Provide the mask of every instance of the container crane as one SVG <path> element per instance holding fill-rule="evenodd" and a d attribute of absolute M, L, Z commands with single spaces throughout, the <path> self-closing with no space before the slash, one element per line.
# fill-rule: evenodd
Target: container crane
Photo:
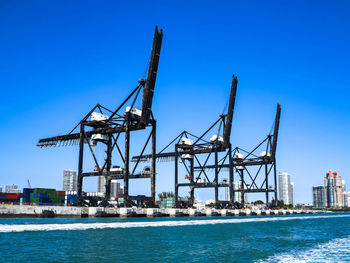
<path fill-rule="evenodd" d="M 41 139 L 36 146 L 43 147 L 75 145 L 79 144 L 78 178 L 78 195 L 80 204 L 87 204 L 83 199 L 83 178 L 94 176 L 104 176 L 106 180 L 105 197 L 105 201 L 109 201 L 110 195 L 110 187 L 112 179 L 124 180 L 124 206 L 130 206 L 135 205 L 135 202 L 146 202 L 152 206 L 155 202 L 155 186 L 156 164 L 155 160 L 156 146 L 156 122 L 152 110 L 152 103 L 158 69 L 163 33 L 163 31 L 156 26 L 154 33 L 151 55 L 148 70 L 147 79 L 140 79 L 137 86 L 119 106 L 116 110 L 113 111 L 99 104 L 93 107 L 77 125 L 67 134 Z M 134 167 L 130 167 L 130 143 L 131 145 L 130 133 L 136 131 L 145 130 L 148 128 L 152 128 L 143 146 L 142 155 L 151 139 L 152 155 L 152 164 L 150 173 L 136 172 L 139 162 L 134 165 Z M 151 184 L 151 197 L 129 196 L 129 179 L 137 179 L 139 178 L 150 178 Z M 87 145 L 95 163 L 93 171 L 84 171 L 83 167 L 84 161 L 84 145 Z M 93 148 L 98 143 L 102 143 L 107 147 L 105 160 L 101 165 L 97 160 Z M 112 152 L 117 152 L 118 159 L 123 162 L 123 167 L 115 168 L 112 164 Z M 142 109 L 137 109 L 134 104 L 142 92 Z M 124 137 L 123 144 L 125 148 L 124 155 L 119 146 L 122 135 Z M 104 201 L 105 206 L 109 204 Z"/>

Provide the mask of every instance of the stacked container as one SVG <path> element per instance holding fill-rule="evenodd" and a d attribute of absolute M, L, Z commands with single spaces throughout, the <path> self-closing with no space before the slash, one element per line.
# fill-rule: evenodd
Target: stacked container
<path fill-rule="evenodd" d="M 162 199 L 160 202 L 160 207 L 163 208 L 173 208 L 175 204 L 175 198 L 173 197 L 167 197 L 169 198 Z"/>
<path fill-rule="evenodd" d="M 13 204 L 18 204 L 20 203 L 20 199 L 22 196 L 22 194 L 18 193 L 0 193 L 0 203 Z"/>
<path fill-rule="evenodd" d="M 39 188 L 34 188 L 32 193 L 30 193 L 30 203 L 33 204 L 43 205 L 47 204 L 54 205 L 60 205 L 64 203 L 65 196 L 65 192 L 63 191 L 57 191 L 57 193 L 55 189 Z"/>
<path fill-rule="evenodd" d="M 78 197 L 77 195 L 67 194 L 66 196 L 67 204 L 68 206 L 73 205 L 77 205 L 78 203 Z"/>
<path fill-rule="evenodd" d="M 30 199 L 31 197 L 31 193 L 33 193 L 34 189 L 30 188 L 23 188 L 23 200 L 24 204 L 28 204 L 32 201 Z"/>

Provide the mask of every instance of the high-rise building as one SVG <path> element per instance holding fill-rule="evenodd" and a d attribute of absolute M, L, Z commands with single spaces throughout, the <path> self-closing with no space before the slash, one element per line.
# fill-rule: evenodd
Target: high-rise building
<path fill-rule="evenodd" d="M 234 191 L 233 199 L 235 199 L 232 201 L 240 203 L 242 202 L 242 192 L 240 192 L 236 191 L 241 189 L 241 185 L 242 181 L 234 181 L 233 185 Z M 247 193 L 244 193 L 244 202 L 246 203 L 248 202 Z M 246 189 L 246 186 L 244 186 L 244 189 Z"/>
<path fill-rule="evenodd" d="M 5 192 L 8 193 L 20 193 L 20 191 L 18 187 L 18 185 L 17 185 L 11 184 L 13 185 L 6 185 L 5 188 Z"/>
<path fill-rule="evenodd" d="M 2 187 L 0 185 L 0 192 L 2 192 Z"/>
<path fill-rule="evenodd" d="M 101 193 L 105 193 L 106 191 L 106 180 L 104 176 L 98 176 L 98 179 L 97 192 Z"/>
<path fill-rule="evenodd" d="M 294 207 L 294 182 L 291 182 L 290 187 L 290 197 L 291 203 Z"/>
<path fill-rule="evenodd" d="M 72 170 L 64 170 L 63 173 L 63 183 L 62 190 L 65 191 L 77 191 L 77 175 L 76 171 Z"/>
<path fill-rule="evenodd" d="M 113 198 L 118 197 L 118 195 L 123 193 L 121 187 L 120 188 L 120 183 L 117 182 L 117 180 L 111 180 L 111 197 Z"/>
<path fill-rule="evenodd" d="M 325 188 L 322 186 L 314 186 L 312 187 L 313 191 L 313 204 L 314 208 L 325 208 L 326 203 L 325 200 Z"/>
<path fill-rule="evenodd" d="M 343 183 L 341 183 L 342 185 L 342 206 L 345 206 L 345 199 L 346 187 L 345 180 L 340 181 Z"/>
<path fill-rule="evenodd" d="M 342 190 L 342 186 L 341 177 L 339 176 L 337 171 L 328 171 L 324 179 L 325 187 L 325 198 L 326 206 L 331 208 L 338 207 L 342 207 L 343 205 L 342 194 L 343 194 Z"/>
<path fill-rule="evenodd" d="M 221 183 L 223 184 L 227 184 L 227 187 L 224 187 L 224 199 L 222 200 L 229 201 L 230 199 L 230 187 L 228 182 L 227 179 L 223 179 Z"/>
<path fill-rule="evenodd" d="M 279 178 L 279 200 L 281 200 L 287 205 L 293 205 L 294 182 L 292 186 L 290 175 L 291 174 L 284 172 L 280 172 L 278 176 Z"/>
<path fill-rule="evenodd" d="M 344 196 L 343 194 L 344 200 L 344 207 L 350 207 L 350 192 L 344 192 Z"/>
<path fill-rule="evenodd" d="M 123 194 L 123 186 L 119 185 L 121 184 L 116 181 L 118 180 L 111 180 L 110 191 L 110 197 L 113 198 L 118 197 L 119 194 Z M 100 194 L 105 194 L 106 192 L 106 179 L 104 176 L 100 176 L 98 177 L 97 192 Z"/>

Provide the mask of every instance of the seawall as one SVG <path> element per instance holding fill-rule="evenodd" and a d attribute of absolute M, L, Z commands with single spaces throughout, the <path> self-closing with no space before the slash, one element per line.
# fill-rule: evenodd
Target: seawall
<path fill-rule="evenodd" d="M 92 207 L 56 206 L 41 206 L 19 205 L 0 205 L 0 218 L 16 218 L 27 217 L 34 218 L 43 216 L 43 211 L 53 211 L 55 217 L 164 217 L 168 216 L 173 217 L 190 216 L 194 217 L 203 216 L 247 216 L 276 215 L 307 214 L 320 213 L 324 211 L 304 210 L 286 210 L 282 209 L 278 210 L 262 209 L 264 210 L 252 209 L 214 209 L 210 208 L 202 209 L 196 209 L 192 208 L 188 209 L 166 208 L 167 209 L 153 208 L 114 208 Z"/>

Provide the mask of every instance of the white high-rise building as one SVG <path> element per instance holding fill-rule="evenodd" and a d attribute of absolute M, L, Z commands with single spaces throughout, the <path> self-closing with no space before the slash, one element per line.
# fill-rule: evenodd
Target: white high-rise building
<path fill-rule="evenodd" d="M 97 192 L 101 193 L 105 193 L 106 191 L 105 192 L 106 188 L 106 180 L 104 176 L 98 176 L 98 179 Z"/>
<path fill-rule="evenodd" d="M 344 196 L 343 194 L 344 198 L 344 207 L 350 207 L 350 192 L 344 192 Z"/>
<path fill-rule="evenodd" d="M 342 205 L 345 206 L 346 199 L 345 201 L 345 199 L 347 191 L 346 193 L 346 187 L 345 180 L 342 180 L 341 184 L 342 186 Z"/>
<path fill-rule="evenodd" d="M 72 170 L 64 170 L 63 173 L 63 183 L 62 190 L 65 191 L 77 191 L 77 175 L 76 171 Z"/>
<path fill-rule="evenodd" d="M 279 175 L 279 200 L 281 200 L 287 205 L 293 205 L 293 203 L 294 183 L 291 183 L 290 174 L 289 174 L 285 172 L 280 172 Z"/>
<path fill-rule="evenodd" d="M 17 185 L 11 184 L 13 185 L 6 185 L 5 188 L 5 192 L 8 193 L 20 193 L 20 189 L 18 189 L 18 185 Z"/>
<path fill-rule="evenodd" d="M 234 181 L 233 185 L 234 191 L 233 201 L 236 202 L 241 203 L 242 201 L 242 194 L 243 193 L 236 191 L 241 189 L 241 182 L 243 181 Z M 247 193 L 244 193 L 244 202 L 246 203 L 248 202 Z M 246 186 L 244 186 L 244 189 L 246 189 Z"/>

